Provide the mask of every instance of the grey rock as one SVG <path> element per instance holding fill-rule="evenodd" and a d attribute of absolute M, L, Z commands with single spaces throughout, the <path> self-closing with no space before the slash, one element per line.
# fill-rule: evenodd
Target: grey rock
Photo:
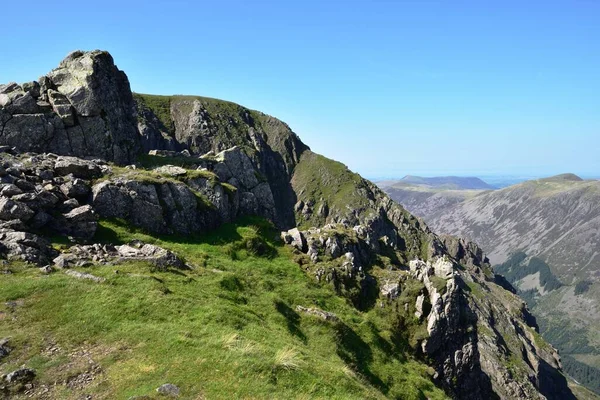
<path fill-rule="evenodd" d="M 45 239 L 32 233 L 8 230 L 0 233 L 0 252 L 5 254 L 10 259 L 20 259 L 24 261 L 34 263 L 40 265 L 46 265 L 56 256 L 56 252 L 51 246 L 49 242 Z"/>
<path fill-rule="evenodd" d="M 10 340 L 10 338 L 2 338 L 4 339 L 0 339 L 0 361 L 4 358 L 9 355 L 12 350 L 8 345 Z"/>
<path fill-rule="evenodd" d="M 90 194 L 91 188 L 84 180 L 76 178 L 70 181 L 63 183 L 60 187 L 60 189 L 65 196 L 72 198 L 84 198 Z"/>
<path fill-rule="evenodd" d="M 41 273 L 45 274 L 49 274 L 53 272 L 53 270 L 51 266 L 49 265 L 45 265 L 47 266 L 40 267 L 39 269 Z"/>
<path fill-rule="evenodd" d="M 155 169 L 155 171 L 161 174 L 163 174 L 176 177 L 177 176 L 183 176 L 187 174 L 187 173 L 186 169 L 177 166 L 171 165 L 165 165 Z"/>
<path fill-rule="evenodd" d="M 32 218 L 35 213 L 29 207 L 22 203 L 4 197 L 0 197 L 0 219 L 7 220 L 17 219 L 23 221 L 27 221 Z"/>
<path fill-rule="evenodd" d="M 78 178 L 87 179 L 92 179 L 101 177 L 103 175 L 102 170 L 98 164 L 93 162 L 74 157 L 63 156 L 57 159 L 55 165 L 55 173 L 61 176 L 72 175 Z"/>
<path fill-rule="evenodd" d="M 35 229 L 40 229 L 48 225 L 52 220 L 52 216 L 49 214 L 43 211 L 38 211 L 28 222 L 31 227 Z"/>
<path fill-rule="evenodd" d="M 92 204 L 97 213 L 102 217 L 107 218 L 128 218 L 133 204 L 133 199 L 129 192 L 122 186 L 116 183 L 109 181 L 105 181 L 92 186 Z"/>
<path fill-rule="evenodd" d="M 30 192 L 28 191 L 33 191 L 37 188 L 35 184 L 24 179 L 18 179 L 13 183 L 23 191 Z M 33 179 L 35 178 L 31 178 L 29 179 Z"/>
<path fill-rule="evenodd" d="M 30 382 L 35 378 L 36 374 L 33 369 L 25 368 L 20 368 L 4 376 L 4 381 L 9 384 L 18 383 L 26 383 Z"/>
<path fill-rule="evenodd" d="M 91 205 L 83 205 L 85 206 L 78 207 L 63 215 L 66 223 L 62 229 L 68 235 L 85 240 L 89 240 L 93 238 L 96 232 L 97 226 L 97 218 L 98 218 Z"/>
<path fill-rule="evenodd" d="M 155 390 L 159 393 L 164 396 L 174 397 L 178 397 L 180 393 L 180 388 L 175 385 L 169 383 L 165 383 Z"/>
<path fill-rule="evenodd" d="M 54 178 L 54 174 L 52 170 L 39 170 L 37 174 L 42 180 L 46 181 L 50 181 Z"/>
<path fill-rule="evenodd" d="M 84 135 L 91 138 L 87 141 L 92 147 L 82 154 L 78 151 L 71 154 L 78 155 L 92 155 L 125 164 L 132 163 L 140 146 L 140 142 L 137 130 L 137 122 L 134 116 L 134 103 L 127 76 L 115 66 L 112 57 L 107 52 L 99 51 L 84 52 L 78 51 L 72 53 L 61 62 L 58 68 L 50 72 L 47 76 L 56 89 L 67 98 L 74 108 L 82 126 Z M 86 124 L 82 121 L 86 117 L 94 118 L 101 117 L 104 125 L 100 128 L 99 120 Z"/>
<path fill-rule="evenodd" d="M 74 277 L 78 279 L 90 280 L 95 282 L 97 283 L 101 283 L 105 281 L 105 278 L 99 277 L 88 273 L 84 273 L 77 271 L 69 269 L 65 269 L 64 273 L 70 276 Z"/>
<path fill-rule="evenodd" d="M 255 169 L 249 157 L 237 146 L 223 151 L 216 155 L 216 160 L 225 164 L 231 173 L 231 175 L 236 177 L 244 188 L 251 189 L 258 185 L 258 178 L 257 180 Z"/>
<path fill-rule="evenodd" d="M 80 206 L 80 204 L 77 199 L 73 198 L 66 200 L 61 204 L 59 208 L 61 212 L 67 213 L 76 208 Z"/>
<path fill-rule="evenodd" d="M 0 191 L 0 195 L 6 197 L 10 197 L 23 193 L 23 192 L 19 187 L 14 184 L 4 184 L 6 185 L 2 185 Z"/>
<path fill-rule="evenodd" d="M 32 114 L 39 113 L 40 111 L 36 101 L 30 93 L 21 92 L 10 96 L 11 103 L 5 106 L 7 111 L 14 116 L 14 115 L 19 114 Z"/>
<path fill-rule="evenodd" d="M 389 282 L 381 286 L 380 293 L 382 296 L 390 300 L 394 300 L 399 296 L 400 292 L 400 285 L 396 282 Z"/>
<path fill-rule="evenodd" d="M 51 142 L 58 128 L 54 123 L 52 119 L 44 114 L 17 114 L 5 123 L 0 142 L 0 144 L 15 147 L 21 151 L 42 152 L 47 149 L 47 143 Z"/>
<path fill-rule="evenodd" d="M 302 232 L 297 229 L 299 228 L 294 228 L 282 233 L 281 236 L 284 242 L 294 247 L 302 252 L 307 252 L 307 243 L 305 238 Z"/>
<path fill-rule="evenodd" d="M 165 270 L 170 267 L 181 269 L 186 269 L 187 267 L 185 263 L 178 257 L 172 252 L 163 248 L 153 245 L 149 244 L 145 244 L 140 250 L 141 254 L 146 257 L 149 257 L 154 265 L 161 270 Z"/>
<path fill-rule="evenodd" d="M 59 92 L 51 89 L 47 91 L 49 104 L 52 106 L 53 111 L 59 116 L 63 123 L 67 126 L 75 126 L 75 117 L 72 106 L 66 96 Z"/>
<path fill-rule="evenodd" d="M 70 266 L 74 266 L 79 259 L 75 254 L 64 253 L 59 255 L 52 260 L 55 266 L 58 268 L 64 269 L 65 268 L 69 268 Z"/>
<path fill-rule="evenodd" d="M 337 321 L 338 317 L 333 313 L 321 310 L 322 309 L 314 308 L 309 308 L 298 305 L 296 308 L 297 311 L 307 314 L 316 316 L 326 321 Z"/>
<path fill-rule="evenodd" d="M 37 98 L 40 96 L 40 86 L 38 82 L 36 81 L 30 81 L 32 82 L 27 82 L 22 84 L 22 89 L 24 92 L 28 92 L 32 97 Z"/>
<path fill-rule="evenodd" d="M 19 90 L 21 90 L 21 87 L 15 82 L 9 82 L 11 83 L 4 84 L 0 84 L 0 94 L 6 94 Z"/>

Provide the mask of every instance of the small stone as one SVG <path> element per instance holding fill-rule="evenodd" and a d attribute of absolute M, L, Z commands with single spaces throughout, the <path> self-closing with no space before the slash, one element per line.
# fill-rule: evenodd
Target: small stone
<path fill-rule="evenodd" d="M 160 394 L 166 396 L 174 397 L 178 397 L 180 392 L 180 390 L 178 386 L 168 383 L 162 385 L 158 388 L 155 390 Z"/>
<path fill-rule="evenodd" d="M 39 267 L 40 272 L 44 273 L 45 274 L 50 274 L 53 270 L 51 266 L 49 265 L 47 265 L 40 268 Z"/>

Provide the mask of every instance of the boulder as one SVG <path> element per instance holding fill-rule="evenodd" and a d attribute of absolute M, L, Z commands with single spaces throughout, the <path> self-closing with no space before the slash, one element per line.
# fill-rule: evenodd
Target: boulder
<path fill-rule="evenodd" d="M 97 184 L 92 187 L 92 204 L 98 215 L 104 218 L 127 218 L 131 209 L 133 203 L 133 199 L 128 191 L 123 189 L 122 186 L 110 181 L 104 181 Z"/>
<path fill-rule="evenodd" d="M 134 110 L 134 104 L 129 82 L 125 74 L 116 67 L 113 59 L 108 52 L 95 50 L 88 52 L 76 51 L 71 53 L 60 63 L 59 67 L 50 72 L 47 76 L 50 84 L 54 86 L 59 93 L 65 96 L 74 109 L 89 147 L 79 148 L 72 154 L 81 156 L 86 155 L 92 155 L 117 162 L 121 164 L 128 164 L 133 161 L 140 147 L 140 142 Z M 86 125 L 79 117 L 99 118 Z"/>
<path fill-rule="evenodd" d="M 399 283 L 395 282 L 389 283 L 391 282 L 388 282 L 381 286 L 380 292 L 382 296 L 390 300 L 394 300 L 399 296 L 400 292 L 400 287 Z"/>
<path fill-rule="evenodd" d="M 120 256 L 127 259 L 128 258 L 143 259 L 150 262 L 160 270 L 166 270 L 171 267 L 179 269 L 186 269 L 187 265 L 176 255 L 171 251 L 155 245 L 149 244 L 135 243 L 139 246 L 126 245 L 116 246 L 115 249 Z"/>
<path fill-rule="evenodd" d="M 76 178 L 76 179 L 63 183 L 60 187 L 60 189 L 65 196 L 72 198 L 85 198 L 91 191 L 90 187 L 84 180 Z"/>
<path fill-rule="evenodd" d="M 302 252 L 307 252 L 307 243 L 305 238 L 302 232 L 297 228 L 293 228 L 281 234 L 282 239 L 285 243 L 290 245 Z"/>
<path fill-rule="evenodd" d="M 183 176 L 187 174 L 187 172 L 184 168 L 172 165 L 165 165 L 155 169 L 156 172 L 162 174 L 172 176 L 174 177 L 179 176 Z"/>
<path fill-rule="evenodd" d="M 94 162 L 74 157 L 63 156 L 58 158 L 56 161 L 54 169 L 56 174 L 60 176 L 64 176 L 72 174 L 75 177 L 85 179 L 92 179 L 101 177 L 103 175 L 102 170 L 98 164 Z"/>
<path fill-rule="evenodd" d="M 19 187 L 14 184 L 7 184 L 1 185 L 0 194 L 1 196 L 6 197 L 10 197 L 23 193 L 23 192 Z"/>
<path fill-rule="evenodd" d="M 97 227 L 97 217 L 91 205 L 86 205 L 75 208 L 62 216 L 66 222 L 63 231 L 67 234 L 76 238 L 85 240 L 89 240 L 94 237 Z"/>
<path fill-rule="evenodd" d="M 254 166 L 251 160 L 241 148 L 237 146 L 223 151 L 216 155 L 215 159 L 226 166 L 230 173 L 230 175 L 236 177 L 243 187 L 247 189 L 252 189 L 259 183 Z"/>
<path fill-rule="evenodd" d="M 36 374 L 33 369 L 25 368 L 21 368 L 11 372 L 4 376 L 4 381 L 9 384 L 20 383 L 24 383 L 31 382 L 35 378 Z"/>
<path fill-rule="evenodd" d="M 5 197 L 0 197 L 0 219 L 5 220 L 10 220 L 17 219 L 23 221 L 27 221 L 34 216 L 35 212 L 23 203 L 9 199 Z"/>
<path fill-rule="evenodd" d="M 297 311 L 307 314 L 315 316 L 322 319 L 326 321 L 337 321 L 338 317 L 333 313 L 321 310 L 322 309 L 314 308 L 309 308 L 298 305 L 296 308 Z"/>
<path fill-rule="evenodd" d="M 5 357 L 9 355 L 11 351 L 11 349 L 8 345 L 10 339 L 8 338 L 2 338 L 4 339 L 0 339 L 0 361 Z"/>

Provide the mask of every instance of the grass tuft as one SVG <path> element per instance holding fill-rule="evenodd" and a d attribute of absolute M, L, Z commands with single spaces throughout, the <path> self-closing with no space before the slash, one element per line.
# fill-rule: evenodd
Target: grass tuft
<path fill-rule="evenodd" d="M 301 369 L 300 368 L 302 361 L 300 357 L 300 353 L 296 350 L 292 348 L 286 348 L 278 351 L 275 355 L 273 363 L 275 369 L 290 371 Z"/>

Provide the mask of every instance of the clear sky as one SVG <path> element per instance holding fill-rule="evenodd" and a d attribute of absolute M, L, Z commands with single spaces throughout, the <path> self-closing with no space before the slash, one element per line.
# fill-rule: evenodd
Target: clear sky
<path fill-rule="evenodd" d="M 600 0 L 542 1 L 442 1 L 222 1 L 35 1 L 4 1 L 1 8 L 3 38 L 0 53 L 0 82 L 31 80 L 51 70 L 71 49 L 107 49 L 128 75 L 133 91 L 158 94 L 196 94 L 230 100 L 285 120 L 313 150 L 340 161 L 368 177 L 392 177 L 406 174 L 441 175 L 481 175 L 500 174 L 545 175 L 566 172 L 600 176 Z"/>

